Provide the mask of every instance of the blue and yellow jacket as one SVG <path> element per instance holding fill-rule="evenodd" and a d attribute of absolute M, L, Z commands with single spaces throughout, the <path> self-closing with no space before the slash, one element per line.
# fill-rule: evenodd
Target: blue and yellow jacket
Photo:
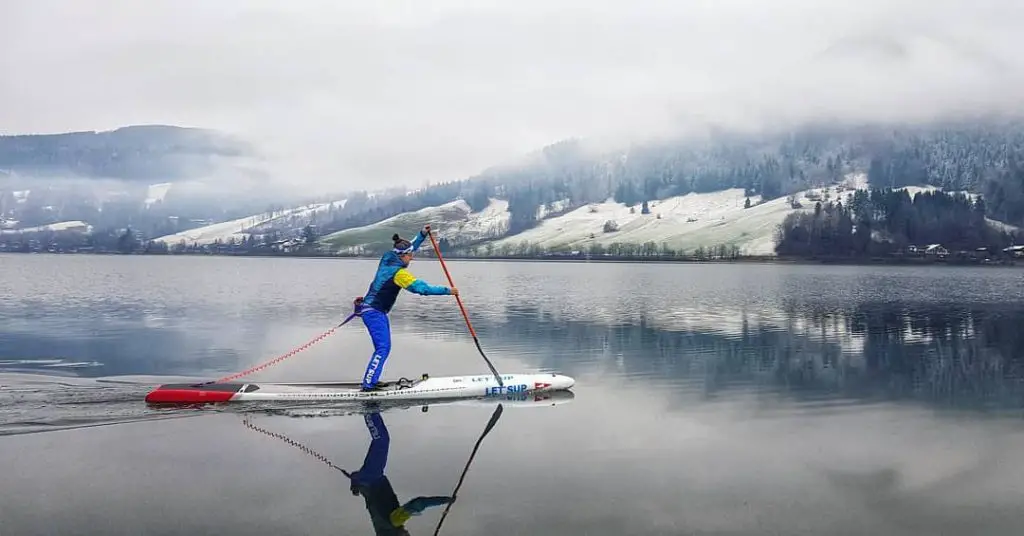
<path fill-rule="evenodd" d="M 400 291 L 404 289 L 422 295 L 445 295 L 450 294 L 450 288 L 443 286 L 435 286 L 418 279 L 409 272 L 395 251 L 389 251 L 382 256 L 376 274 L 367 292 L 362 298 L 361 309 L 372 308 L 385 313 L 390 312 Z M 413 251 L 418 250 L 426 236 L 421 230 L 411 242 Z"/>

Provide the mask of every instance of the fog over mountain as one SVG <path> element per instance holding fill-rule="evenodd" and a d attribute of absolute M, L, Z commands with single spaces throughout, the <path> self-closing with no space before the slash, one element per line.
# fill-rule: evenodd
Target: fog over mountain
<path fill-rule="evenodd" d="M 790 128 L 807 120 L 920 121 L 953 116 L 1018 114 L 1021 110 L 1024 5 L 1002 1 L 868 0 L 817 2 L 811 0 L 655 2 L 528 0 L 512 3 L 448 1 L 411 3 L 310 0 L 284 3 L 265 0 L 154 0 L 138 4 L 99 0 L 37 0 L 0 6 L 0 102 L 2 134 L 112 130 L 126 125 L 161 124 L 210 128 L 243 138 L 259 151 L 257 170 L 276 183 L 310 194 L 461 179 L 566 138 L 583 138 L 605 147 L 715 129 Z"/>

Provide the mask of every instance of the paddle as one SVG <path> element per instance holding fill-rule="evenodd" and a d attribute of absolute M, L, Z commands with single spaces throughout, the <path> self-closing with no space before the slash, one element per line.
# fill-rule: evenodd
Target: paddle
<path fill-rule="evenodd" d="M 499 373 L 491 362 L 487 357 L 482 349 L 475 331 L 472 326 L 462 302 L 460 296 L 456 296 L 456 299 L 467 326 L 479 352 L 485 361 L 501 387 L 504 385 Z M 445 263 L 437 243 L 428 224 L 425 228 L 431 241 L 434 250 L 451 287 L 455 286 Z"/>
<path fill-rule="evenodd" d="M 438 535 L 442 524 L 450 510 L 451 506 L 456 500 L 458 492 L 462 484 L 470 466 L 483 440 L 487 435 L 495 426 L 503 411 L 503 406 L 499 403 L 481 435 L 478 439 L 465 466 L 456 486 L 451 496 L 451 501 L 446 505 L 437 525 L 434 532 L 434 536 Z"/>

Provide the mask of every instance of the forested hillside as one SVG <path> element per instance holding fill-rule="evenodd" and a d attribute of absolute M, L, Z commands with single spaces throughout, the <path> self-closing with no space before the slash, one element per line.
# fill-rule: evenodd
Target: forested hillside
<path fill-rule="evenodd" d="M 853 171 L 867 171 L 873 188 L 931 184 L 949 190 L 962 190 L 986 196 L 985 213 L 991 218 L 1017 225 L 1024 224 L 1024 121 L 988 121 L 907 126 L 876 125 L 871 126 L 811 125 L 794 131 L 765 134 L 717 134 L 698 140 L 668 140 L 597 153 L 588 150 L 583 142 L 571 140 L 547 146 L 523 164 L 491 168 L 467 179 L 434 186 L 408 195 L 365 197 L 351 203 L 326 227 L 331 231 L 374 223 L 396 214 L 448 202 L 461 195 L 476 211 L 486 206 L 488 195 L 509 200 L 510 234 L 534 227 L 540 219 L 609 198 L 632 205 L 691 192 L 710 192 L 738 186 L 766 201 L 801 190 L 830 183 Z"/>
<path fill-rule="evenodd" d="M 870 157 L 867 168 L 870 185 L 880 188 L 894 188 L 902 186 L 924 184 L 937 186 L 949 191 L 966 191 L 983 195 L 986 201 L 985 210 L 989 217 L 1015 225 L 1024 224 L 1024 130 L 1020 123 L 1007 123 L 926 128 L 922 127 L 901 129 L 863 141 L 864 153 Z"/>
<path fill-rule="evenodd" d="M 974 200 L 962 193 L 948 193 L 939 191 L 919 192 L 912 197 L 906 189 L 896 190 L 888 189 L 857 190 L 847 204 L 829 202 L 816 204 L 813 212 L 798 212 L 788 215 L 778 230 L 776 253 L 800 257 L 815 256 L 831 256 L 858 257 L 906 251 L 912 247 L 923 249 L 930 245 L 937 245 L 950 252 L 969 251 L 984 248 L 996 253 L 1013 242 L 1013 236 L 990 225 L 985 218 L 987 207 L 982 197 Z"/>

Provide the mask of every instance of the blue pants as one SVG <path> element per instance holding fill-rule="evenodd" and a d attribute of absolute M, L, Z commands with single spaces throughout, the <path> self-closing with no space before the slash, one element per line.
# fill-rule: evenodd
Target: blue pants
<path fill-rule="evenodd" d="M 367 365 L 362 381 L 362 388 L 372 388 L 378 382 L 391 349 L 390 326 L 387 314 L 368 307 L 361 315 L 362 320 L 368 331 L 374 347 L 374 352 Z"/>

